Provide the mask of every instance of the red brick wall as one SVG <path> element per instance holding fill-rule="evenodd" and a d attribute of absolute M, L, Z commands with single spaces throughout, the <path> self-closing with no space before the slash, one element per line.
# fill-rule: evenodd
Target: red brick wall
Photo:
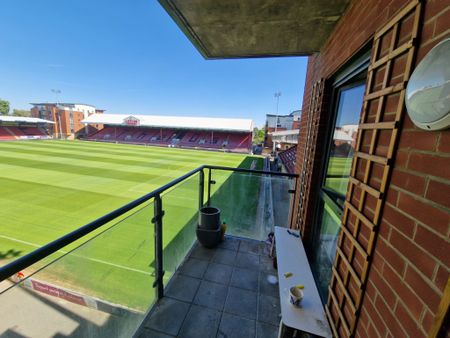
<path fill-rule="evenodd" d="M 404 122 L 391 181 L 388 191 L 367 288 L 356 333 L 360 337 L 390 336 L 401 337 L 406 334 L 416 337 L 426 336 L 432 324 L 437 307 L 442 297 L 444 287 L 450 275 L 450 171 L 450 130 L 434 132 L 418 130 L 407 116 Z M 297 159 L 297 172 L 300 172 L 305 141 L 309 99 L 312 84 L 321 78 L 329 78 L 367 42 L 371 40 L 375 31 L 386 23 L 400 9 L 409 2 L 405 0 L 382 0 L 353 1 L 320 54 L 309 58 Z M 444 38 L 450 36 L 450 0 L 430 0 L 424 2 L 424 17 L 421 28 L 421 37 L 416 65 L 431 48 Z M 314 170 L 321 170 L 320 156 L 323 149 L 319 144 Z M 310 211 L 304 231 L 308 240 L 308 228 L 312 223 L 312 211 Z M 317 200 L 312 189 L 310 201 Z M 314 210 L 311 202 L 307 209 Z M 311 182 L 314 187 L 319 182 Z"/>

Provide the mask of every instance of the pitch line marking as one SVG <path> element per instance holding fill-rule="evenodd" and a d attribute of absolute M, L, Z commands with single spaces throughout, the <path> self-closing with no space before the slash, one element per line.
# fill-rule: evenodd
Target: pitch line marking
<path fill-rule="evenodd" d="M 98 259 L 80 256 L 75 254 L 72 254 L 73 256 L 84 259 L 99 263 L 100 263 L 112 266 L 126 270 L 135 272 L 147 275 L 154 275 L 150 272 L 149 272 L 124 266 L 117 264 Z M 40 247 L 42 246 L 37 244 L 25 241 L 14 238 L 8 236 L 0 235 L 0 238 L 8 239 L 9 240 L 14 241 L 36 247 Z M 56 251 L 63 254 L 67 254 L 69 252 L 62 250 L 61 250 Z"/>

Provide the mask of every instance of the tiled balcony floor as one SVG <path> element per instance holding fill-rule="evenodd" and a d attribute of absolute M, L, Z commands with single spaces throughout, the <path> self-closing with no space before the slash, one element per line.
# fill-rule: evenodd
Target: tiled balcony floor
<path fill-rule="evenodd" d="M 228 237 L 215 249 L 205 249 L 197 243 L 186 260 L 168 286 L 164 297 L 145 321 L 143 328 L 139 333 L 138 337 L 191 337 L 200 338 L 217 337 L 230 338 L 237 337 L 241 338 L 252 337 L 272 338 L 277 337 L 280 311 L 278 285 L 276 281 L 277 272 L 272 266 L 272 260 L 268 257 L 269 245 L 263 242 L 232 237 Z"/>

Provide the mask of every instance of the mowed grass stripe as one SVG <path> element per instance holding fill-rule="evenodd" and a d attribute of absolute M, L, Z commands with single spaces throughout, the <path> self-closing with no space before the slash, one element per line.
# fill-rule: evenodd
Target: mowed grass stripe
<path fill-rule="evenodd" d="M 156 147 L 143 147 L 140 152 L 128 152 L 105 151 L 101 149 L 90 149 L 86 152 L 86 142 L 83 147 L 76 145 L 72 146 L 62 145 L 47 147 L 47 143 L 38 144 L 41 142 L 31 145 L 18 144 L 15 142 L 5 142 L 3 148 L 6 148 L 31 152 L 35 152 L 44 151 L 49 154 L 53 153 L 58 154 L 63 154 L 67 153 L 76 154 L 83 156 L 93 156 L 108 157 L 126 159 L 141 161 L 144 160 L 158 160 L 165 159 L 170 161 L 175 160 L 180 160 L 184 161 L 193 156 L 180 155 L 173 153 L 168 160 L 167 152 L 173 150 L 170 148 L 164 149 L 166 153 L 160 153 L 155 151 Z M 201 155 L 197 158 L 203 157 Z"/>
<path fill-rule="evenodd" d="M 0 149 L 0 157 L 5 156 L 11 156 L 21 158 L 25 155 L 29 158 L 36 157 L 43 159 L 47 158 L 52 159 L 53 162 L 58 161 L 73 163 L 75 162 L 78 164 L 82 163 L 88 166 L 92 163 L 97 165 L 92 167 L 111 166 L 112 163 L 115 166 L 119 165 L 124 167 L 127 166 L 138 169 L 140 167 L 144 169 L 159 168 L 169 168 L 173 165 L 178 165 L 186 161 L 167 161 L 162 158 L 158 160 L 136 160 L 122 159 L 118 156 L 111 157 L 100 156 L 92 153 L 80 155 L 74 152 L 51 152 L 40 150 L 26 150 L 18 148 L 19 149 L 10 148 L 12 149 Z"/>
<path fill-rule="evenodd" d="M 89 167 L 76 164 L 69 164 L 53 162 L 49 162 L 44 160 L 28 159 L 11 157 L 1 156 L 2 164 L 7 165 L 37 169 L 49 170 L 53 171 L 79 175 L 93 176 L 112 179 L 139 183 L 160 177 L 165 177 L 158 171 L 154 168 L 149 168 L 149 173 L 148 174 L 136 172 L 102 168 L 103 167 Z M 163 168 L 167 170 L 171 168 Z M 179 169 L 179 166 L 175 167 Z M 173 168 L 176 172 L 175 168 Z"/>
<path fill-rule="evenodd" d="M 154 146 L 147 146 L 129 145 L 105 143 L 84 142 L 78 141 L 71 142 L 65 141 L 42 141 L 27 145 L 22 143 L 18 146 L 22 147 L 32 149 L 38 149 L 43 146 L 50 151 L 54 149 L 86 152 L 86 148 L 88 148 L 90 153 L 97 153 L 106 155 L 117 155 L 125 158 L 130 157 L 148 157 L 151 159 L 155 159 L 160 155 L 167 159 L 178 159 L 185 160 L 194 157 L 198 159 L 204 158 L 207 159 L 225 161 L 229 158 L 238 157 L 238 158 L 242 156 L 241 154 L 225 153 L 197 150 L 158 147 Z M 17 142 L 5 142 L 5 144 L 13 147 L 18 145 Z"/>
<path fill-rule="evenodd" d="M 149 159 L 144 161 L 131 160 L 123 159 L 118 156 L 110 157 L 109 158 L 95 155 L 96 154 L 86 155 L 77 155 L 72 152 L 60 152 L 57 154 L 51 153 L 44 151 L 30 151 L 21 149 L 17 150 L 8 148 L 9 149 L 0 148 L 0 157 L 12 157 L 21 159 L 25 156 L 29 159 L 35 159 L 41 161 L 45 161 L 59 163 L 67 163 L 71 165 L 75 162 L 78 165 L 82 165 L 86 167 L 98 168 L 102 168 L 106 167 L 115 170 L 123 170 L 131 172 L 138 172 L 147 171 L 153 169 L 161 169 L 173 171 L 178 171 L 178 174 L 182 175 L 186 172 L 186 168 L 193 168 L 192 164 L 188 161 L 175 159 L 167 160 L 162 159 L 156 160 Z M 236 161 L 225 161 L 225 164 L 230 164 L 235 165 Z"/>
<path fill-rule="evenodd" d="M 42 145 L 37 147 L 29 147 L 15 146 L 10 144 L 4 144 L 0 150 L 12 152 L 19 154 L 21 153 L 30 156 L 34 154 L 36 155 L 51 156 L 59 158 L 71 158 L 75 160 L 83 160 L 116 164 L 120 163 L 132 166 L 158 167 L 165 168 L 170 167 L 171 162 L 178 164 L 186 161 L 186 157 L 178 157 L 165 155 L 155 156 L 151 153 L 145 152 L 140 156 L 133 156 L 111 155 L 107 157 L 105 153 L 97 153 L 93 151 L 86 152 L 86 150 L 81 150 L 77 151 L 76 149 L 55 150 L 43 149 Z M 214 164 L 218 163 L 222 165 L 235 164 L 237 160 L 233 159 L 228 160 L 224 159 L 222 153 L 222 160 L 219 158 L 211 157 L 205 158 L 206 162 L 202 164 Z M 188 160 L 193 156 L 189 156 Z"/>
<path fill-rule="evenodd" d="M 163 175 L 157 176 L 151 179 L 138 184 L 129 181 L 110 178 L 106 178 L 93 175 L 87 175 L 71 174 L 54 170 L 49 170 L 23 167 L 19 166 L 1 164 L 0 167 L 0 177 L 13 180 L 27 182 L 38 182 L 50 186 L 66 189 L 73 189 L 79 191 L 79 196 L 92 192 L 97 193 L 103 193 L 107 192 L 111 197 L 118 196 L 129 197 L 127 198 L 134 199 L 155 189 L 161 185 L 162 181 L 169 181 L 181 175 L 177 175 L 172 171 L 168 171 Z"/>

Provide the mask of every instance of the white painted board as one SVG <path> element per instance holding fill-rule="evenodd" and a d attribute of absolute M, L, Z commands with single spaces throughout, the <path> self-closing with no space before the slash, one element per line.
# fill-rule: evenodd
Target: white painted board
<path fill-rule="evenodd" d="M 311 270 L 302 242 L 299 238 L 289 234 L 288 229 L 280 227 L 275 227 L 275 238 L 277 258 L 280 298 L 282 321 L 286 326 L 323 337 L 332 337 L 330 329 L 321 300 Z M 300 284 L 304 285 L 303 293 L 305 294 L 300 307 L 293 306 L 289 300 L 289 291 L 290 287 Z M 293 273 L 291 277 L 287 278 L 283 275 L 288 272 Z M 289 230 L 290 231 L 298 235 L 298 231 Z"/>

